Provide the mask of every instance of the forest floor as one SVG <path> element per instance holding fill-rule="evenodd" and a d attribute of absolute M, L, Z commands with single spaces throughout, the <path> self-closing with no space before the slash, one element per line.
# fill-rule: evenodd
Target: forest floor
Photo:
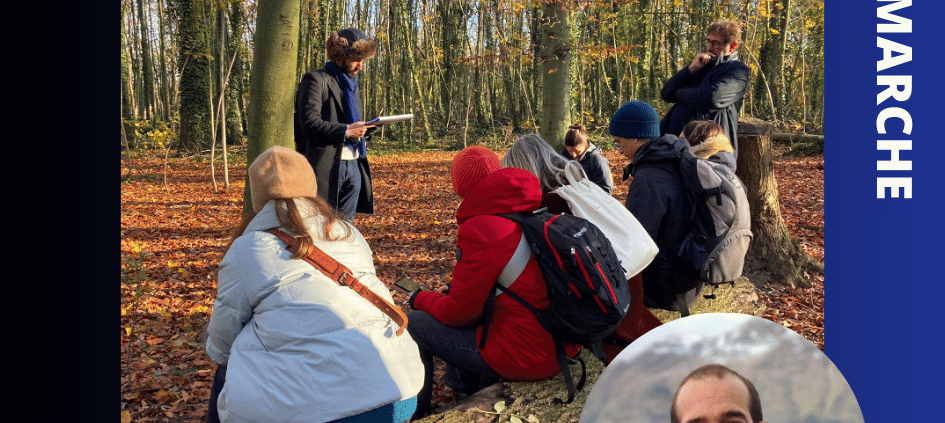
<path fill-rule="evenodd" d="M 121 422 L 201 422 L 204 417 L 215 365 L 205 353 L 203 331 L 213 309 L 216 265 L 221 258 L 232 227 L 237 224 L 241 212 L 245 173 L 244 149 L 234 149 L 230 154 L 227 184 L 219 156 L 212 169 L 209 156 L 171 157 L 165 165 L 162 152 L 139 152 L 121 162 Z M 455 211 L 460 199 L 452 193 L 448 168 L 455 150 L 375 154 L 372 159 L 377 214 L 359 216 L 354 220 L 374 251 L 378 277 L 389 283 L 405 276 L 432 289 L 451 280 L 456 232 Z M 778 156 L 775 160 L 781 214 L 789 231 L 808 254 L 820 261 L 824 261 L 824 159 L 822 154 L 808 157 Z M 760 287 L 759 297 L 765 309 L 761 315 L 794 330 L 824 350 L 824 275 L 810 276 L 812 287 L 806 289 L 777 286 Z M 614 151 L 604 153 L 618 179 L 626 160 Z M 435 401 L 450 402 L 450 393 L 437 385 Z M 628 188 L 621 183 L 612 194 L 623 203 Z M 407 300 L 395 292 L 395 299 L 401 303 Z M 787 147 L 775 146 L 776 155 Z"/>

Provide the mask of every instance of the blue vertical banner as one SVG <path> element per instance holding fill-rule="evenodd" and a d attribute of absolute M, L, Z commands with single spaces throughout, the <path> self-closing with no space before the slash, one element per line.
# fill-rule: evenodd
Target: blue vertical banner
<path fill-rule="evenodd" d="M 942 348 L 945 331 L 941 300 L 945 294 L 943 208 L 945 168 L 940 140 L 945 139 L 945 111 L 938 105 L 945 91 L 943 2 L 939 0 L 837 0 L 825 2 L 825 105 L 825 247 L 830 259 L 825 261 L 825 352 L 844 375 L 858 399 L 866 422 L 935 420 L 929 409 L 941 400 L 945 352 Z"/>

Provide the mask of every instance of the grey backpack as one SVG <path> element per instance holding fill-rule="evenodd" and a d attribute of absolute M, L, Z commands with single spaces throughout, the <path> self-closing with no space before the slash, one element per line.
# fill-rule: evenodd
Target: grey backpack
<path fill-rule="evenodd" d="M 683 261 L 692 265 L 694 270 L 698 271 L 699 279 L 707 284 L 714 285 L 733 281 L 742 275 L 745 258 L 752 235 L 750 228 L 750 215 L 746 190 L 742 182 L 728 166 L 695 156 L 689 149 L 684 149 L 679 164 L 683 181 L 693 211 L 691 231 L 682 243 L 678 254 Z"/>

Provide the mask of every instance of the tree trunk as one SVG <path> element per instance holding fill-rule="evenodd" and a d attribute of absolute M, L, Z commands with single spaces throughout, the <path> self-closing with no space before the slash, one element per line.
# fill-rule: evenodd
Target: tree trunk
<path fill-rule="evenodd" d="M 480 12 L 478 16 L 478 20 L 476 41 L 474 52 L 475 59 L 472 63 L 474 64 L 473 85 L 473 93 L 476 122 L 476 127 L 483 127 L 487 124 L 488 114 L 486 103 L 486 93 L 488 89 L 485 73 L 484 46 L 484 9 L 480 8 Z"/>
<path fill-rule="evenodd" d="M 543 9 L 543 20 L 540 25 L 541 35 L 540 55 L 539 59 L 542 64 L 542 98 L 540 135 L 557 151 L 562 150 L 564 137 L 571 123 L 570 111 L 571 107 L 570 72 L 570 28 L 568 22 L 568 12 L 563 4 L 556 0 L 545 2 Z"/>
<path fill-rule="evenodd" d="M 129 178 L 131 177 L 134 169 L 134 161 L 132 155 L 131 149 L 129 144 L 125 127 L 125 121 L 123 117 L 121 120 L 121 135 L 122 143 L 125 149 L 127 155 L 128 161 L 128 173 L 126 177 Z M 122 108 L 124 108 L 125 101 L 124 98 L 124 88 L 122 88 Z"/>
<path fill-rule="evenodd" d="M 457 49 L 462 45 L 456 36 L 460 26 L 457 17 L 456 8 L 451 0 L 441 0 L 437 8 L 440 15 L 440 50 L 443 52 L 440 66 L 443 70 L 443 77 L 440 81 L 441 85 L 440 92 L 440 103 L 442 104 L 443 116 L 440 116 L 440 122 L 446 123 L 451 120 L 450 111 L 454 109 L 452 108 L 453 98 L 453 92 L 451 88 L 453 84 L 453 74 L 454 52 L 461 51 Z"/>
<path fill-rule="evenodd" d="M 531 15 L 530 36 L 531 40 L 529 48 L 532 55 L 531 65 L 529 69 L 528 85 L 531 92 L 531 97 L 534 101 L 531 105 L 531 115 L 534 116 L 539 114 L 542 107 L 542 66 L 540 54 L 542 19 L 542 8 L 536 5 L 530 8 Z M 540 126 L 540 115 L 534 122 L 535 126 Z"/>
<path fill-rule="evenodd" d="M 124 17 L 126 8 L 122 7 L 121 42 L 121 107 L 122 129 L 122 137 L 124 146 L 130 150 L 132 143 L 127 142 L 127 133 L 132 130 L 128 121 L 134 120 L 134 115 L 132 105 L 130 98 L 131 94 L 129 73 L 128 66 L 128 56 L 126 48 L 126 35 Z"/>
<path fill-rule="evenodd" d="M 227 87 L 227 139 L 229 144 L 241 144 L 244 137 L 243 118 L 241 110 L 242 92 L 242 86 L 240 82 L 244 76 L 242 71 L 243 51 L 241 42 L 244 24 L 243 8 L 241 2 L 235 2 L 230 6 L 229 17 L 230 24 L 229 47 L 230 54 L 234 55 Z"/>
<path fill-rule="evenodd" d="M 420 84 L 416 69 L 417 69 L 416 60 L 414 54 L 414 50 L 417 40 L 410 37 L 411 32 L 415 34 L 417 29 L 413 28 L 412 10 L 409 2 L 402 10 L 403 15 L 401 20 L 403 23 L 402 30 L 405 43 L 405 61 L 403 68 L 410 81 L 410 90 L 413 94 L 411 97 L 416 101 L 418 108 L 415 113 L 419 114 L 422 120 L 424 138 L 421 142 L 428 142 L 434 139 L 431 128 L 430 109 L 426 106 L 429 102 L 427 92 Z M 408 106 L 407 110 L 414 110 Z M 413 130 L 408 135 L 409 138 L 412 134 Z"/>
<path fill-rule="evenodd" d="M 385 113 L 395 108 L 394 103 L 395 95 L 393 82 L 395 78 L 393 47 L 394 45 L 393 39 L 396 35 L 396 31 L 394 31 L 394 24 L 389 16 L 397 16 L 393 13 L 394 2 L 389 3 L 388 18 L 384 22 L 387 27 L 378 29 L 386 34 L 392 34 L 383 40 L 383 50 L 389 53 L 383 55 L 384 64 L 383 69 L 383 78 L 379 88 L 381 88 L 384 96 L 383 107 L 376 109 Z M 384 125 L 380 131 L 381 136 L 385 139 L 396 136 L 398 125 Z M 379 95 L 374 97 L 381 97 Z"/>
<path fill-rule="evenodd" d="M 168 69 L 167 51 L 165 43 L 166 36 L 165 32 L 166 22 L 166 17 L 164 11 L 164 0 L 158 0 L 158 7 L 159 37 L 159 49 L 160 77 L 160 86 L 158 90 L 160 99 L 160 111 L 161 119 L 166 122 L 170 120 L 170 109 L 172 106 L 170 103 L 172 88 L 170 82 L 173 78 L 169 76 Z"/>
<path fill-rule="evenodd" d="M 806 272 L 823 272 L 823 266 L 801 250 L 799 244 L 791 236 L 781 216 L 778 200 L 778 188 L 773 168 L 773 153 L 771 141 L 771 125 L 764 121 L 745 117 L 739 123 L 739 152 L 736 173 L 746 186 L 751 214 L 751 230 L 754 235 L 747 254 L 745 272 L 753 283 L 760 285 L 772 283 L 788 285 L 794 287 L 810 287 Z"/>
<path fill-rule="evenodd" d="M 154 121 L 154 75 L 149 36 L 148 25 L 150 14 L 146 14 L 144 0 L 138 0 L 138 14 L 141 38 L 141 69 L 142 91 L 139 103 L 139 112 L 142 117 L 149 120 Z"/>
<path fill-rule="evenodd" d="M 180 57 L 179 108 L 180 126 L 179 149 L 194 152 L 210 147 L 212 135 L 210 94 L 211 90 L 210 49 L 208 42 L 206 19 L 206 2 L 202 0 L 179 0 L 180 8 L 180 43 L 179 47 Z"/>
<path fill-rule="evenodd" d="M 785 82 L 782 77 L 788 18 L 789 14 L 790 0 L 781 0 L 771 6 L 771 17 L 764 32 L 764 43 L 759 53 L 759 71 L 764 75 L 767 85 L 763 85 L 764 81 L 760 77 L 755 88 L 755 98 L 763 98 L 764 89 L 770 89 L 772 102 L 768 107 L 760 109 L 770 111 L 770 116 L 778 121 L 788 118 L 783 110 L 785 101 Z"/>
<path fill-rule="evenodd" d="M 251 163 L 260 153 L 273 146 L 279 145 L 289 148 L 294 148 L 293 100 L 296 87 L 296 71 L 297 65 L 300 5 L 299 0 L 259 0 L 258 5 L 253 61 L 250 82 L 250 102 L 248 110 L 249 138 L 247 153 L 247 163 Z M 251 211 L 250 184 L 247 178 L 244 195 L 244 213 Z"/>

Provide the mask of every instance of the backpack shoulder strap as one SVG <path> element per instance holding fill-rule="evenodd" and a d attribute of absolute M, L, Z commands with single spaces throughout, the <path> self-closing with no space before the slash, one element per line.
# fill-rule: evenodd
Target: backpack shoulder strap
<path fill-rule="evenodd" d="M 496 298 L 504 292 L 512 292 L 508 289 L 513 283 L 520 276 L 526 265 L 531 255 L 531 249 L 529 246 L 523 229 L 519 243 L 517 247 L 509 261 L 503 269 L 494 285 L 493 294 L 489 296 L 484 307 L 483 329 L 480 338 L 479 349 L 484 348 L 491 322 L 493 304 Z M 524 218 L 523 213 L 498 214 L 498 216 L 514 221 L 520 225 Z M 512 297 L 518 300 L 521 298 L 513 294 Z"/>
<path fill-rule="evenodd" d="M 407 317 L 403 311 L 375 293 L 370 289 L 361 283 L 345 265 L 337 261 L 314 245 L 311 255 L 302 258 L 321 272 L 340 285 L 348 286 L 387 315 L 401 327 L 395 332 L 398 336 L 402 334 L 407 324 Z M 293 253 L 298 252 L 299 246 L 294 237 L 281 230 L 275 228 L 266 231 L 276 236 L 286 244 L 286 249 Z"/>
<path fill-rule="evenodd" d="M 497 280 L 498 284 L 507 288 L 517 279 L 524 269 L 531 255 L 531 250 L 523 232 L 517 247 L 509 261 L 503 269 Z M 496 292 L 497 295 L 502 292 Z"/>
<path fill-rule="evenodd" d="M 522 235 L 518 245 L 512 256 L 498 277 L 497 282 L 503 287 L 508 288 L 518 277 L 524 269 L 532 252 L 525 235 L 524 227 L 522 230 Z M 547 208 L 541 208 L 533 212 L 499 214 L 498 216 L 514 221 L 521 226 L 526 217 L 532 215 L 537 215 L 545 211 Z M 497 290 L 495 295 L 499 295 L 501 292 Z"/>

